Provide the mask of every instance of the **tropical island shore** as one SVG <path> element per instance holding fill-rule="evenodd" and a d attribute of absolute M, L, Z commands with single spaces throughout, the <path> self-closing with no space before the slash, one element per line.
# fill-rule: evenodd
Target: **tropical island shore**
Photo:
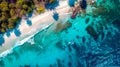
<path fill-rule="evenodd" d="M 34 36 L 34 34 L 42 30 L 43 29 L 44 29 L 53 23 L 59 22 L 60 21 L 56 21 L 53 17 L 53 15 L 55 12 L 59 14 L 59 20 L 62 19 L 67 18 L 65 17 L 69 14 L 72 15 L 72 11 L 73 13 L 75 9 L 79 4 L 79 2 L 82 0 L 78 0 L 78 4 L 77 1 L 75 4 L 75 0 L 72 4 L 74 4 L 74 6 L 72 5 L 71 7 L 71 2 L 69 3 L 68 1 L 70 0 L 60 0 L 59 2 L 59 6 L 58 6 L 53 10 L 47 10 L 43 13 L 39 15 L 37 14 L 35 14 L 33 13 L 32 17 L 27 19 L 27 20 L 23 17 L 21 22 L 17 30 L 21 31 L 18 33 L 21 35 L 17 36 L 16 35 L 14 31 L 10 33 L 10 37 L 9 37 L 6 35 L 3 36 L 3 37 L 5 41 L 0 48 L 0 53 L 1 53 L 9 49 L 10 49 L 16 45 L 22 45 L 19 43 L 25 39 L 25 38 L 29 39 L 30 37 Z M 86 10 L 86 12 L 83 10 L 79 10 L 84 14 L 88 14 L 86 13 L 90 14 L 92 11 L 91 6 L 88 6 Z M 27 22 L 28 19 L 30 21 L 32 25 L 28 25 Z M 86 2 L 90 5 L 91 5 L 92 1 L 92 0 Z M 94 2 L 92 5 L 95 6 Z"/>
<path fill-rule="evenodd" d="M 19 37 L 18 37 L 13 33 L 15 32 L 11 32 L 11 33 L 10 37 L 7 37 L 7 35 L 4 35 L 4 40 L 5 40 L 4 44 L 0 47 L 0 53 L 2 53 L 2 52 L 7 50 L 8 49 L 12 48 L 13 46 L 17 45 L 17 41 L 18 42 L 25 38 L 30 36 L 39 31 L 42 29 L 46 28 L 48 26 L 54 22 L 55 22 L 55 21 L 52 16 L 54 11 L 45 11 L 45 12 L 39 15 L 36 15 L 32 14 L 34 15 L 30 18 L 28 19 L 31 20 L 32 24 L 31 26 L 27 25 L 26 20 L 24 19 L 22 19 L 21 23 L 18 29 L 19 29 L 20 33 L 21 33 Z M 61 1 L 63 0 L 61 0 L 59 5 L 60 6 L 56 7 L 55 11 L 59 14 L 59 16 L 61 19 L 64 18 L 64 15 L 69 12 L 69 8 L 70 8 L 67 3 L 67 0 Z"/>

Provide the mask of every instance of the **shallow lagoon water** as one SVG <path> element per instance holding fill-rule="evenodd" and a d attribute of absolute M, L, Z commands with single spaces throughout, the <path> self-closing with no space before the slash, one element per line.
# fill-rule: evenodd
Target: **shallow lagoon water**
<path fill-rule="evenodd" d="M 115 1 L 108 0 L 106 3 L 103 3 L 104 7 L 110 10 L 108 13 L 100 14 L 98 16 L 88 15 L 82 17 L 78 15 L 77 16 L 75 19 L 71 19 L 69 14 L 66 18 L 58 20 L 58 22 L 56 22 L 51 25 L 47 28 L 39 32 L 26 41 L 23 45 L 17 46 L 12 49 L 11 53 L 10 53 L 5 56 L 0 58 L 0 66 L 3 67 L 119 67 L 120 65 L 120 31 L 120 24 L 119 26 L 120 20 L 118 19 L 120 14 L 119 11 L 120 5 L 115 6 L 117 4 L 115 3 L 120 3 L 120 1 L 119 0 Z M 85 20 L 88 18 L 89 18 L 89 20 Z M 115 5 L 114 6 L 110 6 L 113 5 Z"/>

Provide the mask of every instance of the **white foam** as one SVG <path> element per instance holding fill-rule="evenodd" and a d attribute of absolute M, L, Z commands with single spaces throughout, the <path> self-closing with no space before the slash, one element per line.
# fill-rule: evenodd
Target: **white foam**
<path fill-rule="evenodd" d="M 16 47 L 22 45 L 26 42 L 29 41 L 30 38 L 34 37 L 35 34 L 36 36 L 36 34 L 50 26 L 52 24 L 48 25 L 41 29 L 41 30 L 30 36 L 29 36 L 26 38 L 20 41 L 18 41 L 14 47 L 5 51 L 0 54 L 0 57 L 4 57 L 8 54 L 12 53 L 12 50 Z"/>
<path fill-rule="evenodd" d="M 5 51 L 0 54 L 0 57 L 4 57 L 8 54 L 12 53 L 12 49 L 9 49 Z"/>
<path fill-rule="evenodd" d="M 27 42 L 31 44 L 31 45 L 35 44 L 34 39 L 35 38 L 32 38 L 27 41 Z"/>

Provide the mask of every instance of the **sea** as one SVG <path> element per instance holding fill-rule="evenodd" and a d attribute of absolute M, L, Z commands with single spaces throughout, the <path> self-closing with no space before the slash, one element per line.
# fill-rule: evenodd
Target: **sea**
<path fill-rule="evenodd" d="M 71 18 L 71 14 L 68 14 L 66 18 L 60 19 L 50 25 L 44 29 L 41 30 L 32 35 L 31 36 L 24 39 L 18 43 L 11 49 L 7 50 L 6 53 L 0 54 L 0 67 L 120 67 L 120 0 L 96 0 L 96 3 L 91 5 L 86 8 L 86 14 L 85 12 L 78 14 L 77 15 L 74 19 Z"/>

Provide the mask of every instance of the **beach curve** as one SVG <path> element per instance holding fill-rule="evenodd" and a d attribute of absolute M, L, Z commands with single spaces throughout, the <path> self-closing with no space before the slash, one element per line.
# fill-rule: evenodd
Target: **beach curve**
<path fill-rule="evenodd" d="M 14 33 L 15 32 L 11 32 L 11 36 L 9 37 L 6 36 L 8 35 L 4 35 L 5 42 L 4 43 L 0 48 L 0 54 L 5 51 L 9 49 L 10 49 L 15 46 L 18 41 L 20 41 L 25 38 L 30 36 L 39 31 L 45 28 L 47 27 L 45 26 L 48 26 L 54 22 L 56 21 L 52 18 L 52 16 L 54 11 L 58 12 L 61 19 L 62 18 L 64 17 L 61 17 L 65 15 L 63 14 L 68 14 L 69 8 L 70 8 L 67 3 L 67 0 L 60 0 L 60 5 L 58 7 L 57 6 L 55 10 L 51 11 L 47 11 L 41 14 L 36 16 L 37 15 L 34 16 L 33 14 L 34 17 L 30 18 L 31 22 L 32 20 L 32 26 L 28 26 L 26 23 L 26 20 L 22 19 L 21 23 L 18 29 L 20 30 L 21 34 L 18 38 Z"/>

